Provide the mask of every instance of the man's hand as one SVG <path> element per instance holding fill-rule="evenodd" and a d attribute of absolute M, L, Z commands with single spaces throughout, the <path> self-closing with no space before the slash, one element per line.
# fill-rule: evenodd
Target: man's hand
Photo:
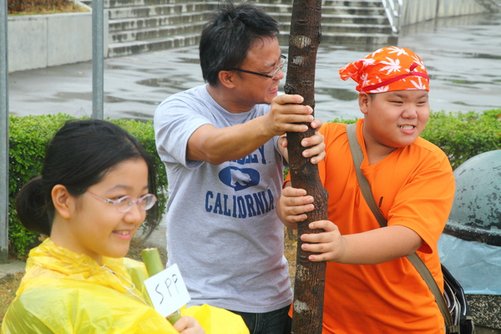
<path fill-rule="evenodd" d="M 265 132 L 272 136 L 282 135 L 287 132 L 304 132 L 308 130 L 308 126 L 303 123 L 310 123 L 314 121 L 313 110 L 310 106 L 300 104 L 304 101 L 303 96 L 297 95 L 282 94 L 275 97 L 272 101 L 270 110 L 263 118 L 262 126 L 265 127 Z"/>

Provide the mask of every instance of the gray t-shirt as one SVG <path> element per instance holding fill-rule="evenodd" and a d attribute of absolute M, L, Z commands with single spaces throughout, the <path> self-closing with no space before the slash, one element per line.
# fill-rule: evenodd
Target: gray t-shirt
<path fill-rule="evenodd" d="M 256 313 L 269 312 L 286 306 L 292 302 L 292 295 L 287 262 L 284 256 L 284 229 L 275 212 L 275 206 L 280 194 L 282 183 L 282 158 L 277 149 L 277 137 L 269 141 L 247 156 L 235 161 L 229 161 L 216 165 L 201 161 L 187 161 L 187 142 L 195 130 L 206 123 L 220 128 L 244 123 L 269 111 L 269 105 L 261 104 L 244 113 L 230 113 L 217 104 L 208 92 L 206 86 L 202 85 L 171 96 L 161 103 L 155 112 L 154 123 L 157 150 L 167 169 L 169 200 L 167 206 L 167 240 L 168 264 L 177 263 L 189 290 L 192 299 L 191 304 L 208 304 L 237 311 Z"/>

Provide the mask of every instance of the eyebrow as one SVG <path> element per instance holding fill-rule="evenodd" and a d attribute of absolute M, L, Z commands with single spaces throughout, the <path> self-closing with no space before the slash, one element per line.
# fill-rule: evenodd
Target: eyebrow
<path fill-rule="evenodd" d="M 403 98 L 407 98 L 408 96 L 407 94 L 396 92 L 393 93 L 393 94 L 398 97 Z M 417 98 L 420 99 L 426 97 L 430 96 L 429 95 L 427 91 L 423 92 L 420 96 L 419 94 Z"/>
<path fill-rule="evenodd" d="M 273 62 L 273 63 L 269 65 L 265 65 L 265 66 L 270 67 L 274 67 L 279 64 L 280 64 L 281 61 L 286 59 L 288 57 L 283 54 L 280 54 L 279 58 Z"/>
<path fill-rule="evenodd" d="M 129 190 L 133 187 L 130 186 L 118 184 L 107 190 L 106 193 L 110 193 L 117 190 Z M 143 191 L 149 189 L 149 185 L 147 185 L 142 188 Z"/>

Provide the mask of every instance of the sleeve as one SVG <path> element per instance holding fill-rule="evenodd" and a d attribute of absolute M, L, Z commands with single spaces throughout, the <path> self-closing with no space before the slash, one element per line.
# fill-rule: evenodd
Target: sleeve
<path fill-rule="evenodd" d="M 198 109 L 202 108 L 199 101 L 196 101 L 192 98 L 182 98 L 175 95 L 161 103 L 156 109 L 154 117 L 154 124 L 155 140 L 158 154 L 164 163 L 179 163 L 186 167 L 197 167 L 202 162 L 191 162 L 187 160 L 187 149 L 188 141 L 192 134 L 201 126 L 205 124 L 212 124 L 209 118 L 200 113 Z"/>
<path fill-rule="evenodd" d="M 45 281 L 33 282 L 33 286 L 26 290 L 10 304 L 2 325 L 2 333 L 55 333 L 59 334 L 82 333 L 108 333 L 112 332 L 131 333 L 151 333 L 178 334 L 173 326 L 150 306 L 112 289 L 94 284 L 85 282 L 65 281 L 60 279 L 56 281 Z"/>
<path fill-rule="evenodd" d="M 241 316 L 224 309 L 204 304 L 202 305 L 189 307 L 181 310 L 182 316 L 190 316 L 196 319 L 207 334 L 248 334 L 249 331 Z"/>
<path fill-rule="evenodd" d="M 9 307 L 2 321 L 1 332 L 3 334 L 15 334 L 36 333 L 43 334 L 54 333 L 40 318 L 36 316 L 24 307 L 24 306 L 19 300 L 15 300 Z M 69 330 L 65 332 L 60 332 L 61 334 L 70 333 Z"/>
<path fill-rule="evenodd" d="M 422 238 L 424 242 L 419 251 L 427 253 L 433 252 L 447 221 L 451 209 L 455 191 L 454 176 L 449 162 L 446 156 L 441 151 L 440 155 L 435 154 L 422 161 L 419 168 L 409 180 L 409 181 L 398 193 L 395 199 L 395 205 L 390 209 L 388 225 L 392 225 L 396 224 L 406 226 L 412 229 Z"/>

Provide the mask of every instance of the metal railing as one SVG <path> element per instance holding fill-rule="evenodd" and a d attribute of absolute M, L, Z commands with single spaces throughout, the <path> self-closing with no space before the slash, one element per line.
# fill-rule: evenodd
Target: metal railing
<path fill-rule="evenodd" d="M 8 7 L 7 0 L 0 0 L 0 264 L 8 261 L 8 230 L 9 196 L 9 139 L 8 135 L 9 131 L 8 78 Z M 93 1 L 92 25 L 93 71 L 93 86 L 92 84 L 93 107 L 92 118 L 103 119 L 103 106 L 104 58 L 103 54 L 104 14 L 103 5 L 103 1 Z"/>
<path fill-rule="evenodd" d="M 8 253 L 8 218 L 9 176 L 8 133 L 9 125 L 8 122 L 8 64 L 7 60 L 8 56 L 7 41 L 7 21 L 8 13 L 7 0 L 0 0 L 0 216 L 0 263 L 7 261 Z"/>
<path fill-rule="evenodd" d="M 401 12 L 403 5 L 403 0 L 382 0 L 383 6 L 384 4 L 385 11 L 393 32 L 394 34 L 398 34 L 400 30 L 400 20 Z"/>

